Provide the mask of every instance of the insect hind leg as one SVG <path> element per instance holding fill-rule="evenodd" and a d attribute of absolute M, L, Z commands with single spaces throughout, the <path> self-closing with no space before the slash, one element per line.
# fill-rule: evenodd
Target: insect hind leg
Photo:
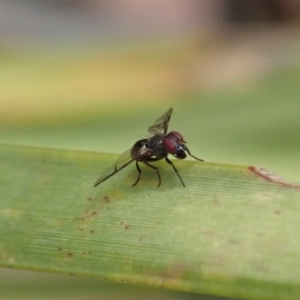
<path fill-rule="evenodd" d="M 166 162 L 172 166 L 175 172 L 179 178 L 183 186 L 184 188 L 185 186 L 185 185 L 181 177 L 173 163 L 172 164 L 171 160 L 169 160 L 167 156 L 165 158 Z"/>
<path fill-rule="evenodd" d="M 138 164 L 138 161 L 136 161 L 136 167 L 138 171 L 138 175 L 137 179 L 134 184 L 131 185 L 134 186 L 139 182 L 141 173 L 141 170 Z"/>
<path fill-rule="evenodd" d="M 144 161 L 143 162 L 143 163 L 155 170 L 156 170 L 158 177 L 159 180 L 158 187 L 161 185 L 161 178 L 158 168 Z"/>
<path fill-rule="evenodd" d="M 161 184 L 161 178 L 158 168 L 144 161 L 143 162 L 143 163 L 155 170 L 156 170 L 158 177 L 159 181 L 158 188 Z M 138 171 L 138 175 L 137 179 L 134 184 L 131 185 L 134 186 L 139 182 L 141 173 L 142 172 L 138 163 L 138 161 L 136 161 L 136 167 Z"/>

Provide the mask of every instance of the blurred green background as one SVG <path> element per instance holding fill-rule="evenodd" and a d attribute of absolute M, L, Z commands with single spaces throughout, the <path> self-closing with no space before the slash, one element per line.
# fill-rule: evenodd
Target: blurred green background
<path fill-rule="evenodd" d="M 174 108 L 170 129 L 179 131 L 184 135 L 193 154 L 207 161 L 262 166 L 276 172 L 291 181 L 299 181 L 300 121 L 300 50 L 299 28 L 300 4 L 296 1 L 245 1 L 223 0 L 182 1 L 116 2 L 79 0 L 75 1 L 28 1 L 0 2 L 0 143 L 120 153 L 131 147 L 136 140 L 147 135 L 147 127 L 170 107 Z M 25 272 L 1 270 L 1 294 L 7 299 L 52 298 L 51 293 L 56 290 L 55 298 L 104 297 L 108 299 L 151 297 L 167 299 L 195 298 L 199 296 L 110 283 L 102 283 L 95 280 Z"/>

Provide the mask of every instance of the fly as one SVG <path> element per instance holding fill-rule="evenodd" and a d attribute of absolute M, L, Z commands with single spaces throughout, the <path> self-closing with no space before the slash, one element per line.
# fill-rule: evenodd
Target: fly
<path fill-rule="evenodd" d="M 175 131 L 167 132 L 169 123 L 172 113 L 172 107 L 168 111 L 155 121 L 153 125 L 148 128 L 148 131 L 153 135 L 151 137 L 139 140 L 133 145 L 133 147 L 124 152 L 117 160 L 113 166 L 104 171 L 101 177 L 95 182 L 94 187 L 103 182 L 135 161 L 136 166 L 138 173 L 138 177 L 132 186 L 134 186 L 140 181 L 141 171 L 139 164 L 141 162 L 156 171 L 158 178 L 158 188 L 161 184 L 161 177 L 158 168 L 150 163 L 160 160 L 164 158 L 168 164 L 170 164 L 180 180 L 184 188 L 185 185 L 178 171 L 168 156 L 170 154 L 179 159 L 183 159 L 187 157 L 186 152 L 192 157 L 199 161 L 204 161 L 191 154 L 181 134 Z"/>

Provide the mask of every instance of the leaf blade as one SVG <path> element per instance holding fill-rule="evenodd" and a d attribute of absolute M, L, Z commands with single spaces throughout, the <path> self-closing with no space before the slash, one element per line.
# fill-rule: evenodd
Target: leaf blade
<path fill-rule="evenodd" d="M 262 299 L 274 299 L 279 298 L 296 299 L 300 289 L 299 235 L 297 230 L 300 224 L 297 212 L 300 208 L 300 194 L 298 189 L 267 180 L 254 172 L 248 167 L 196 162 L 174 161 L 187 186 L 183 188 L 175 175 L 166 163 L 158 165 L 162 171 L 162 186 L 158 189 L 156 174 L 146 169 L 142 172 L 141 182 L 135 187 L 130 186 L 136 177 L 134 166 L 117 174 L 97 188 L 93 188 L 93 184 L 99 173 L 115 160 L 115 155 L 1 145 L 0 154 L 2 163 L 0 181 L 1 208 L 0 213 L 0 266 L 7 267 L 91 276 L 110 280 L 167 287 L 171 289 L 218 295 Z"/>

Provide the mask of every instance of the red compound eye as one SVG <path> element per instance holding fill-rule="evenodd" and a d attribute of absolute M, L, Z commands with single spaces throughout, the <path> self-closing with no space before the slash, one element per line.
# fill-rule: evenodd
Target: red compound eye
<path fill-rule="evenodd" d="M 162 145 L 166 152 L 171 154 L 175 154 L 177 149 L 177 145 L 175 141 L 171 138 L 167 137 L 165 137 L 162 142 Z"/>
<path fill-rule="evenodd" d="M 181 143 L 185 143 L 185 141 L 183 139 L 182 135 L 180 133 L 173 131 L 171 132 L 165 137 L 170 138 L 176 142 L 179 142 L 181 145 Z"/>

